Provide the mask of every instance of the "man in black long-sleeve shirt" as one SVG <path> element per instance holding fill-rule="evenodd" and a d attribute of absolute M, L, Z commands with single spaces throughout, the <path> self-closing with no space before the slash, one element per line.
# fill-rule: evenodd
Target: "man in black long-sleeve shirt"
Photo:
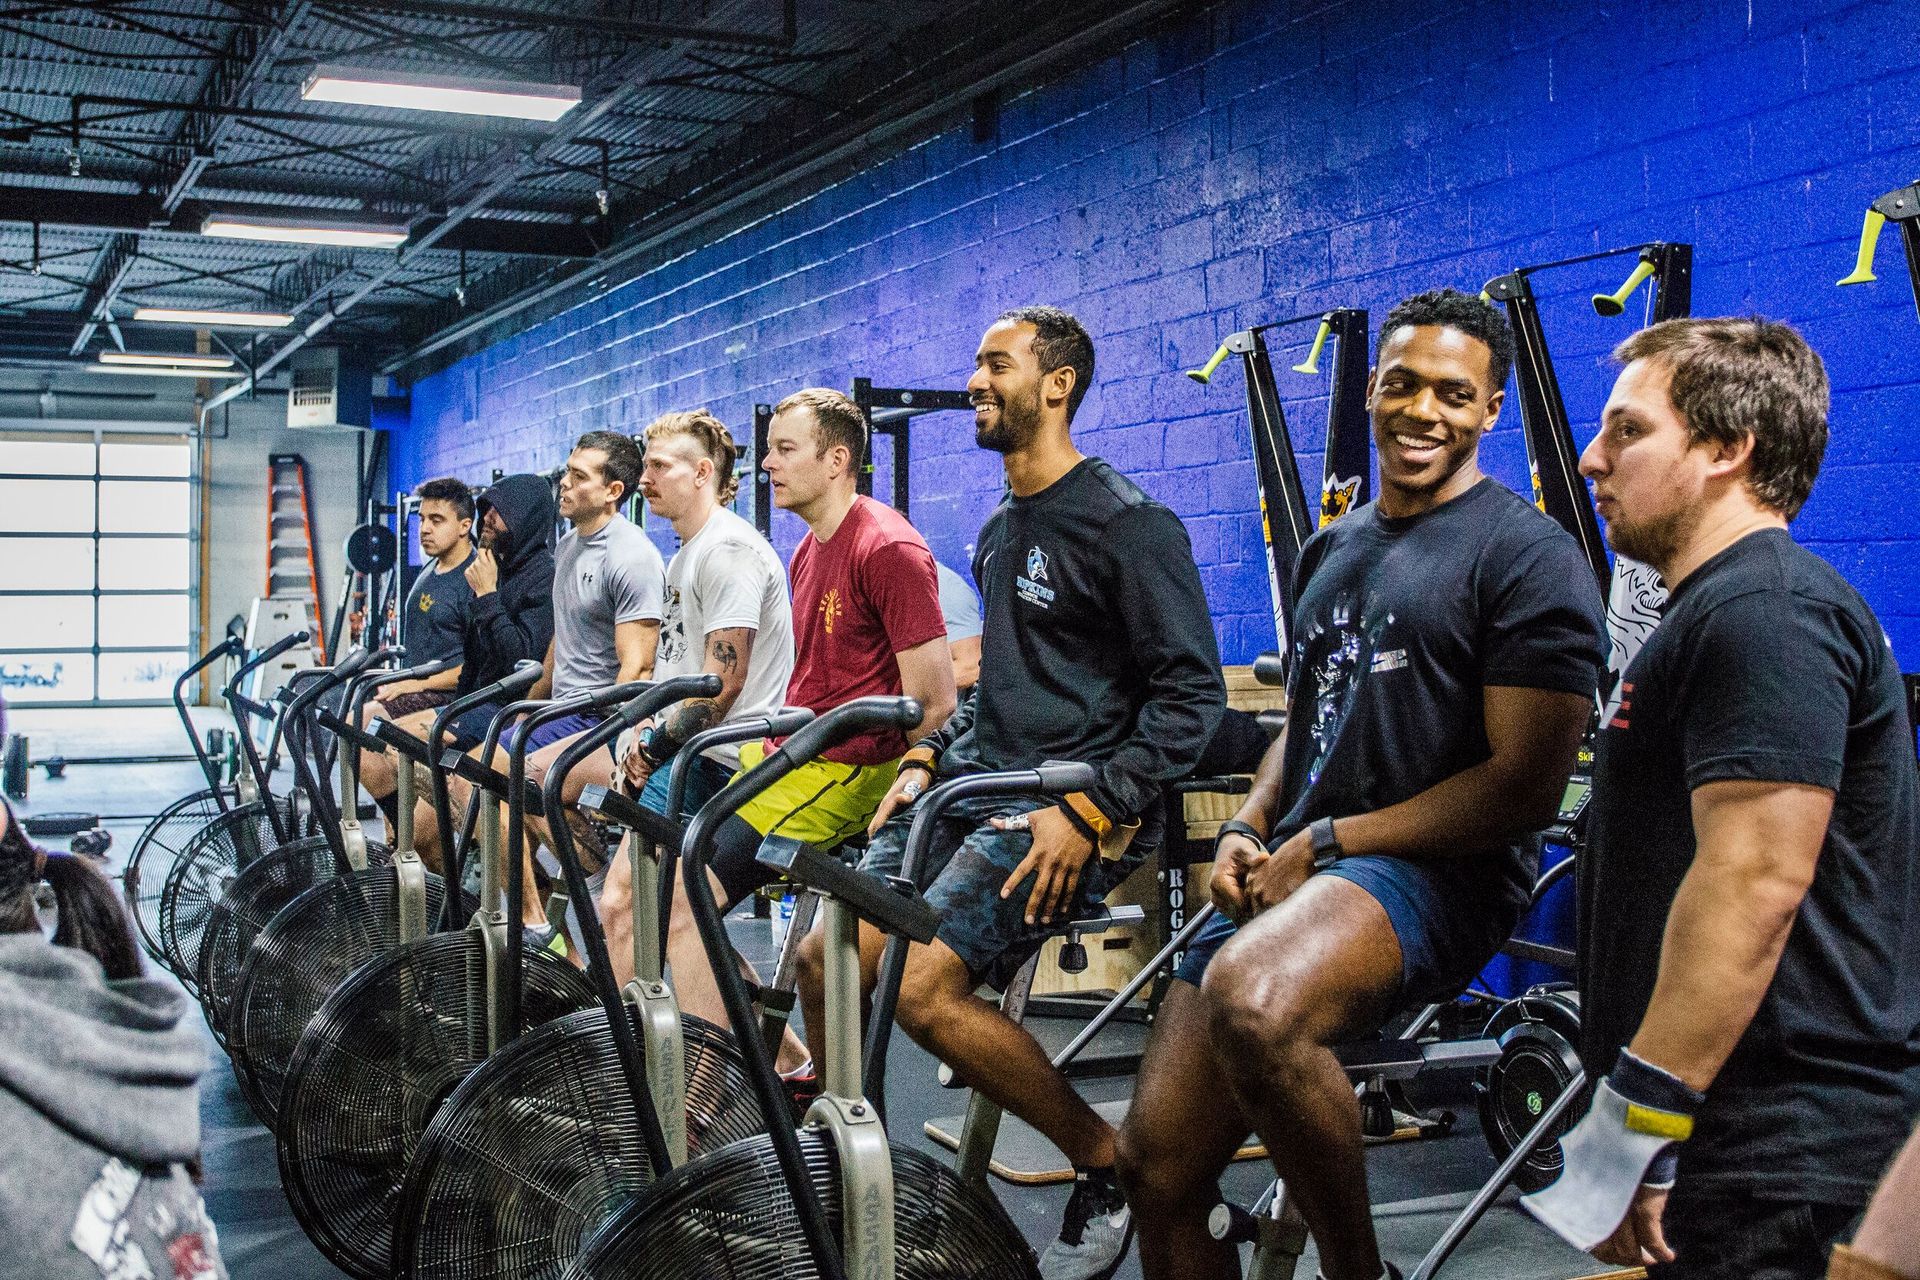
<path fill-rule="evenodd" d="M 1086 912 L 1143 860 L 1161 839 L 1158 802 L 1162 786 L 1190 772 L 1220 720 L 1226 702 L 1211 619 L 1185 530 L 1176 516 L 1103 461 L 1081 456 L 1069 437 L 1069 422 L 1092 379 L 1094 347 L 1077 319 L 1052 307 L 1010 311 L 986 331 L 969 385 L 979 444 L 1003 454 L 1012 496 L 987 520 L 973 567 L 986 604 L 981 680 L 948 723 L 911 750 L 876 817 L 867 868 L 897 873 L 908 827 L 905 806 L 933 780 L 984 771 L 1026 768 L 1054 758 L 1098 764 L 1099 785 L 1054 804 L 1025 800 L 962 803 L 947 811 L 921 878 L 943 921 L 935 943 L 910 949 L 898 1010 L 900 1027 L 972 1085 L 1054 1141 L 1080 1171 L 1061 1236 L 1041 1260 L 1047 1280 L 1080 1280 L 1109 1273 L 1124 1250 L 1131 1227 L 1113 1175 L 1115 1132 L 1072 1089 L 1029 1034 L 973 993 L 980 981 L 1006 976 L 1043 941 L 1049 922 Z M 820 1025 L 811 1003 L 807 1026 Z"/>

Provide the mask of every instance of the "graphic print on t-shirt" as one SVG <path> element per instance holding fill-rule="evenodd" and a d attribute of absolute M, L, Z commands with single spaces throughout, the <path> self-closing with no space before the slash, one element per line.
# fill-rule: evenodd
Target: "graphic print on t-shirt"
<path fill-rule="evenodd" d="M 827 635 L 833 635 L 835 621 L 846 611 L 837 587 L 828 590 L 821 598 L 818 608 L 824 630 Z"/>
<path fill-rule="evenodd" d="M 1296 639 L 1294 665 L 1314 684 L 1309 696 L 1314 713 L 1309 724 L 1314 753 L 1306 776 L 1309 787 L 1317 779 L 1355 703 L 1363 671 L 1370 674 L 1403 668 L 1408 664 L 1405 648 L 1381 652 L 1378 643 L 1395 619 L 1391 608 L 1380 608 L 1376 594 L 1369 591 L 1356 611 L 1351 593 L 1342 592 L 1325 619 L 1313 619 Z M 1318 659 L 1309 662 L 1309 653 L 1319 651 Z"/>
<path fill-rule="evenodd" d="M 658 665 L 678 663 L 686 653 L 686 633 L 680 588 L 670 583 L 666 588 L 664 609 L 665 619 L 658 643 Z"/>

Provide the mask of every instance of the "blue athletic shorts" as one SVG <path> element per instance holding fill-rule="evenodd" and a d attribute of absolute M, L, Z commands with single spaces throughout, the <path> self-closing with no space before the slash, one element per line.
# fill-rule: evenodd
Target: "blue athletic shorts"
<path fill-rule="evenodd" d="M 1380 855 L 1343 857 L 1318 874 L 1346 879 L 1368 892 L 1386 911 L 1402 952 L 1401 1004 L 1418 1004 L 1455 998 L 1473 980 L 1511 936 L 1527 904 L 1528 888 L 1461 860 L 1412 860 Z M 1175 971 L 1174 977 L 1198 987 L 1211 959 L 1238 928 L 1227 916 L 1217 913 L 1199 930 Z"/>
<path fill-rule="evenodd" d="M 558 741 L 584 732 L 602 723 L 605 717 L 601 715 L 571 714 L 538 726 L 529 736 L 526 750 L 529 754 Z M 503 741 L 510 741 L 510 729 L 508 734 L 503 734 Z M 611 741 L 606 748 L 611 754 L 612 748 Z"/>
<path fill-rule="evenodd" d="M 501 710 L 501 703 L 484 703 L 470 708 L 453 718 L 449 725 L 449 740 L 462 751 L 468 751 L 480 745 L 493 718 Z"/>

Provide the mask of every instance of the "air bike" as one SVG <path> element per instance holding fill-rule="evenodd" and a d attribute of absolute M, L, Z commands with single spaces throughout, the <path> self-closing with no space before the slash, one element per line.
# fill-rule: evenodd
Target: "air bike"
<path fill-rule="evenodd" d="M 331 992 L 365 961 L 426 935 L 429 921 L 444 912 L 445 881 L 426 869 L 414 847 L 415 763 L 424 765 L 442 745 L 453 718 L 472 707 L 513 698 L 538 679 L 539 664 L 528 662 L 497 682 L 449 704 L 438 713 L 425 743 L 386 722 L 374 722 L 369 733 L 355 727 L 358 716 L 345 719 L 323 712 L 319 720 L 342 740 L 341 755 L 397 750 L 406 759 L 396 773 L 398 814 L 391 865 L 370 865 L 362 855 L 356 863 L 351 846 L 334 850 L 336 875 L 311 881 L 275 913 L 254 938 L 238 974 L 228 1016 L 229 1044 L 243 1092 L 266 1127 L 275 1128 L 287 1066 L 306 1026 Z M 379 677 L 374 685 L 427 676 L 447 664 L 432 663 Z M 443 830 L 454 830 L 447 813 L 435 803 Z"/>
<path fill-rule="evenodd" d="M 574 1280 L 652 1277 L 692 1280 L 819 1276 L 826 1278 L 1032 1277 L 1037 1274 L 1033 1252 L 986 1188 L 968 1184 L 931 1156 L 888 1142 L 878 1090 L 908 941 L 931 942 L 938 927 L 938 914 L 901 878 L 884 882 L 851 869 L 832 854 L 777 836 L 762 843 L 759 861 L 818 894 L 825 941 L 826 1026 L 809 1030 L 826 1052 L 824 1087 L 798 1133 L 784 1125 L 691 1159 L 628 1202 L 591 1237 L 567 1275 Z M 860 732 L 917 725 L 922 709 L 911 699 L 861 698 L 821 715 L 698 812 L 686 835 L 682 856 L 687 893 L 764 1114 L 781 1116 L 785 1099 L 745 984 L 737 972 L 705 871 L 713 835 L 731 814 L 806 759 Z M 1039 769 L 953 780 L 920 799 L 903 871 L 923 865 L 940 815 L 955 800 L 978 795 L 1057 795 L 1090 785 L 1090 767 L 1049 764 Z M 863 1081 L 857 924 L 862 919 L 890 935 L 867 1039 Z"/>
<path fill-rule="evenodd" d="M 220 747 L 202 738 L 191 718 L 186 701 L 186 688 L 197 675 L 221 660 L 245 657 L 243 641 L 231 634 L 180 673 L 172 688 L 172 701 L 206 785 L 168 804 L 146 824 L 131 848 L 122 875 L 123 892 L 143 950 L 157 960 L 163 958 L 154 929 L 157 922 L 157 891 L 165 875 L 192 837 L 235 804 L 257 799 L 253 777 L 243 771 L 228 770 L 223 730 Z M 143 898 L 142 885 L 150 883 L 155 891 Z"/>
<path fill-rule="evenodd" d="M 210 915 L 199 955 L 199 984 L 210 1025 L 217 1027 L 244 1083 L 245 1039 L 237 1036 L 232 1008 L 241 973 L 255 940 L 278 911 L 313 886 L 374 866 L 385 870 L 393 857 L 388 845 L 368 839 L 358 817 L 358 752 L 334 744 L 339 795 L 329 794 L 322 776 L 309 764 L 320 756 L 318 728 L 342 726 L 343 720 L 321 707 L 321 699 L 334 686 L 342 689 L 342 707 L 355 722 L 368 695 L 381 683 L 443 668 L 445 664 L 429 664 L 398 673 L 379 670 L 403 655 L 398 647 L 371 652 L 358 651 L 306 693 L 308 714 L 298 718 L 301 739 L 311 749 L 293 754 L 294 766 L 319 820 L 318 834 L 279 845 L 239 871 Z"/>
<path fill-rule="evenodd" d="M 245 813 L 239 809 L 214 823 L 206 837 L 196 841 L 166 878 L 161 901 L 161 933 L 171 957 L 191 974 L 190 988 L 200 1000 L 216 1038 L 225 1044 L 225 1003 L 231 992 L 230 981 L 239 958 L 231 946 L 236 919 L 231 908 L 231 891 L 251 869 L 294 849 L 307 858 L 328 848 L 327 829 L 344 821 L 332 807 L 320 774 L 320 746 L 310 720 L 322 698 L 353 679 L 378 656 L 360 649 L 337 666 L 300 672 L 273 696 L 282 704 L 279 727 L 295 772 L 294 794 L 305 799 L 305 818 L 286 823 L 286 837 L 263 845 L 253 838 L 260 833 L 243 823 L 233 829 L 234 840 L 212 838 Z M 387 859 L 385 846 L 366 846 L 356 818 L 342 836 L 361 843 L 369 856 Z"/>
<path fill-rule="evenodd" d="M 152 958 L 169 969 L 192 991 L 195 973 L 180 957 L 172 936 L 174 924 L 166 890 L 173 873 L 208 842 L 244 850 L 248 857 L 280 841 L 282 831 L 291 832 L 298 823 L 292 797 L 276 797 L 268 786 L 271 769 L 257 753 L 251 727 L 253 720 L 276 721 L 276 708 L 249 699 L 238 691 L 249 674 L 307 640 L 305 631 L 288 636 L 240 663 L 220 693 L 233 717 L 240 761 L 230 798 L 209 778 L 217 812 L 174 846 L 176 827 L 169 826 L 157 842 L 135 847 L 122 883 L 141 943 Z M 283 723 L 276 723 L 269 742 L 267 761 L 276 760 L 284 730 Z M 175 690 L 176 711 L 185 719 L 184 675 Z"/>
<path fill-rule="evenodd" d="M 589 786 L 578 808 L 626 829 L 623 852 L 632 865 L 634 978 L 622 991 L 613 987 L 604 933 L 593 910 L 579 912 L 579 923 L 599 1006 L 552 1021 L 506 1046 L 472 1073 L 438 1111 L 409 1167 L 397 1217 L 396 1265 L 401 1275 L 459 1280 L 477 1273 L 501 1278 L 558 1276 L 605 1217 L 653 1180 L 695 1155 L 763 1131 L 766 1125 L 738 1044 L 721 1028 L 681 1012 L 662 976 L 661 902 L 671 890 L 657 853 L 682 841 L 680 824 L 641 808 L 620 792 Z M 668 813 L 681 813 L 690 763 L 715 745 L 793 734 L 814 718 L 807 710 L 731 723 L 696 734 L 676 753 L 669 776 Z M 566 775 L 646 713 L 631 702 L 610 720 L 585 734 L 556 760 L 541 793 L 545 812 L 559 812 Z M 572 902 L 591 903 L 589 884 L 566 822 L 549 824 Z M 718 678 L 703 675 L 685 696 L 710 696 Z"/>
<path fill-rule="evenodd" d="M 519 717 L 509 737 L 507 774 L 450 749 L 436 762 L 488 793 L 476 799 L 482 864 L 480 904 L 465 928 L 454 928 L 451 894 L 440 931 L 366 961 L 324 1001 L 301 1034 L 284 1076 L 277 1136 L 282 1183 L 300 1226 L 337 1267 L 366 1280 L 385 1280 L 394 1273 L 395 1212 L 409 1165 L 436 1112 L 467 1074 L 522 1031 L 591 1006 L 595 993 L 586 976 L 553 952 L 525 947 L 520 906 L 524 875 L 524 815 L 545 810 L 525 774 L 528 736 L 543 723 L 628 702 L 637 718 L 657 713 L 707 682 L 691 677 L 654 685 L 625 685 L 558 701 L 520 701 L 505 706 L 490 724 L 481 759 L 490 759 L 508 724 Z M 446 879 L 459 884 L 458 842 L 450 845 Z M 509 811 L 504 842 L 499 800 Z"/>

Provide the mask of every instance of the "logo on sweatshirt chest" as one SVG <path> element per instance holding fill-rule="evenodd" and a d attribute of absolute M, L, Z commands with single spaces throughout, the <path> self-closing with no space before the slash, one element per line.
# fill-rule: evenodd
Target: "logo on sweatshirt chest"
<path fill-rule="evenodd" d="M 423 613 L 430 613 L 434 604 L 434 599 L 431 594 L 427 592 L 423 592 L 420 597 L 419 604 L 419 611 Z"/>
<path fill-rule="evenodd" d="M 1045 585 L 1049 580 L 1049 557 L 1037 544 L 1028 551 L 1025 561 L 1025 574 L 1016 574 L 1016 589 L 1021 600 L 1038 607 L 1050 609 L 1057 595 L 1052 587 Z"/>

